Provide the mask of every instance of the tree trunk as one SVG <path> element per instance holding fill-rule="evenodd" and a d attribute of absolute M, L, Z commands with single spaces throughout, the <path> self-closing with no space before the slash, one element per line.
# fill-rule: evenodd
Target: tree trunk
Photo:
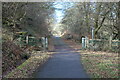
<path fill-rule="evenodd" d="M 118 37 L 120 41 L 120 2 L 118 2 L 118 25 L 117 25 L 119 30 L 118 31 Z M 118 47 L 119 51 L 118 51 L 120 54 L 120 44 L 119 42 Z"/>

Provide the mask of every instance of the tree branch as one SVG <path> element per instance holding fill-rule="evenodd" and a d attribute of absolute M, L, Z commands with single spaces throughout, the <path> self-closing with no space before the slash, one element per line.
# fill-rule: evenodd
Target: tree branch
<path fill-rule="evenodd" d="M 98 31 L 99 31 L 103 24 L 105 20 L 106 16 L 111 10 L 111 7 L 104 15 L 104 16 L 101 22 L 100 26 L 95 29 L 95 35 L 96 35 Z"/>

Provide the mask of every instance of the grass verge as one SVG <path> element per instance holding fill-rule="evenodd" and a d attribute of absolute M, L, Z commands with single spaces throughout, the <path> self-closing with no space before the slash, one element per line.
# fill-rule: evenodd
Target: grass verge
<path fill-rule="evenodd" d="M 38 66 L 39 68 L 41 64 L 42 65 L 46 60 L 48 60 L 49 57 L 51 57 L 52 52 L 48 52 L 42 53 L 38 51 L 32 53 L 34 54 L 27 60 L 22 64 L 19 66 L 14 70 L 4 77 L 7 78 L 32 78 L 32 74 L 36 71 L 34 70 L 37 70 Z"/>
<path fill-rule="evenodd" d="M 118 58 L 118 53 L 114 53 L 100 52 L 101 51 L 97 52 L 89 51 L 85 50 L 87 51 L 82 51 L 80 52 L 81 58 L 81 60 L 87 72 L 91 77 L 92 78 L 119 78 L 118 72 L 119 74 L 119 69 L 120 69 L 118 64 L 118 60 L 119 56 Z"/>
<path fill-rule="evenodd" d="M 73 48 L 79 52 L 81 56 L 81 58 L 80 58 L 83 65 L 85 69 L 90 76 L 90 77 L 95 79 L 98 78 L 119 78 L 119 80 L 120 80 L 120 78 L 119 75 L 120 77 L 119 70 L 120 69 L 119 62 L 120 64 L 119 59 L 119 53 L 115 53 L 105 52 L 98 51 L 94 52 L 96 51 L 81 50 L 80 51 L 81 46 L 82 45 L 78 44 L 75 42 L 71 40 L 64 40 L 68 45 L 69 43 L 69 46 Z"/>

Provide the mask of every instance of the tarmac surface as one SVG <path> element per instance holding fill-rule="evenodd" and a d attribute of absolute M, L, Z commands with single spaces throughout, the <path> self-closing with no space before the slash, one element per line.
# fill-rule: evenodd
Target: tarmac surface
<path fill-rule="evenodd" d="M 82 64 L 80 60 L 80 54 L 75 51 L 75 50 L 71 48 L 65 43 L 64 42 L 61 38 L 57 37 L 55 37 L 54 40 L 55 50 L 55 54 L 52 55 L 54 56 L 50 59 L 39 69 L 38 70 L 35 75 L 35 78 L 89 78 L 89 77 L 85 71 Z"/>

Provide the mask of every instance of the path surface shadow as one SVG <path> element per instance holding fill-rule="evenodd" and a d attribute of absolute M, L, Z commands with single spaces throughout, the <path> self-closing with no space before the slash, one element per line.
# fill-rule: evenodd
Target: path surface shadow
<path fill-rule="evenodd" d="M 58 38 L 54 38 L 55 50 L 56 53 L 54 54 L 52 58 L 48 61 L 39 69 L 38 70 L 35 75 L 35 78 L 89 78 L 89 77 L 85 71 L 81 62 L 80 61 L 80 54 L 70 47 L 65 43 L 64 42 L 62 39 L 57 37 Z"/>

